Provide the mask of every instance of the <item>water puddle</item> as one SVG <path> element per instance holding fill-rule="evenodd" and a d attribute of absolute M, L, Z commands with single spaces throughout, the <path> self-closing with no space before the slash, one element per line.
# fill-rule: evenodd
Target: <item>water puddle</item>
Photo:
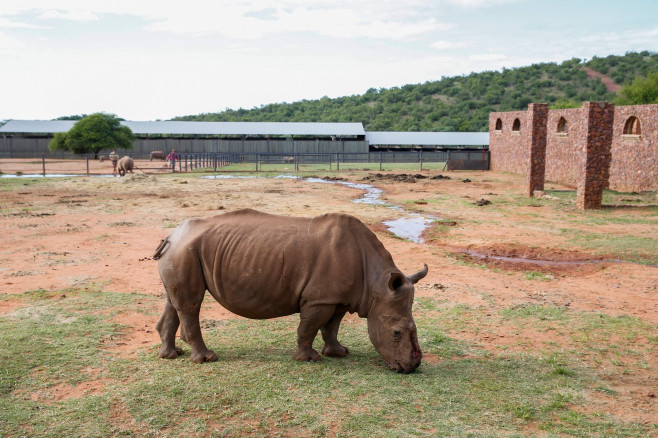
<path fill-rule="evenodd" d="M 419 215 L 414 215 L 383 222 L 387 227 L 388 230 L 397 236 L 403 238 L 410 240 L 416 243 L 424 243 L 424 239 L 421 237 L 423 233 L 436 219 Z"/>
<path fill-rule="evenodd" d="M 419 214 L 406 212 L 399 206 L 388 204 L 380 198 L 384 191 L 369 184 L 327 180 L 313 177 L 308 178 L 304 178 L 293 175 L 284 174 L 274 177 L 281 179 L 299 179 L 313 183 L 332 184 L 338 184 L 365 192 L 362 197 L 354 200 L 353 202 L 368 205 L 383 206 L 390 209 L 406 213 L 408 215 L 395 220 L 383 222 L 391 233 L 399 237 L 418 243 L 423 243 L 422 234 L 437 218 L 429 216 L 424 216 Z M 204 176 L 201 178 L 212 179 L 251 178 L 262 178 L 254 176 L 213 175 L 215 176 Z"/>
<path fill-rule="evenodd" d="M 395 205 L 391 205 L 380 199 L 384 191 L 368 184 L 325 180 L 317 178 L 305 178 L 306 181 L 318 183 L 323 183 L 340 184 L 352 188 L 365 191 L 364 195 L 360 198 L 354 200 L 353 202 L 371 205 L 377 205 L 384 206 L 390 209 L 407 213 L 407 216 L 395 220 L 385 221 L 383 223 L 391 233 L 399 237 L 418 243 L 425 243 L 422 234 L 437 218 L 418 214 L 405 212 L 401 207 Z"/>

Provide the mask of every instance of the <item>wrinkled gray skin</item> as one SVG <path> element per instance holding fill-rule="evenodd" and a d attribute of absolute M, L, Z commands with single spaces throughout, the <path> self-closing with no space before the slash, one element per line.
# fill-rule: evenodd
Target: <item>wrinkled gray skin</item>
<path fill-rule="evenodd" d="M 118 172 L 120 176 L 124 176 L 128 172 L 133 173 L 134 163 L 133 159 L 131 157 L 125 156 L 118 161 L 117 168 L 117 172 Z"/>
<path fill-rule="evenodd" d="M 163 358 L 175 358 L 184 352 L 175 343 L 176 330 L 181 326 L 181 338 L 192 347 L 191 360 L 198 363 L 217 360 L 216 354 L 205 346 L 200 330 L 199 313 L 206 289 L 226 309 L 247 318 L 265 319 L 300 313 L 300 322 L 297 332 L 297 348 L 292 357 L 299 361 L 321 361 L 321 355 L 311 347 L 319 329 L 324 343 L 321 353 L 326 356 L 343 357 L 350 351 L 336 339 L 340 323 L 346 312 L 355 313 L 368 320 L 368 329 L 371 342 L 389 368 L 398 372 L 410 373 L 419 366 L 422 356 L 411 311 L 414 297 L 414 284 L 426 275 L 427 268 L 407 278 L 395 265 L 390 254 L 372 232 L 356 218 L 341 214 L 328 214 L 313 218 L 298 218 L 275 216 L 247 209 L 212 217 L 186 220 L 163 240 L 153 256 L 159 260 L 159 271 L 165 290 L 166 301 L 164 310 L 156 325 L 162 341 L 159 356 Z"/>

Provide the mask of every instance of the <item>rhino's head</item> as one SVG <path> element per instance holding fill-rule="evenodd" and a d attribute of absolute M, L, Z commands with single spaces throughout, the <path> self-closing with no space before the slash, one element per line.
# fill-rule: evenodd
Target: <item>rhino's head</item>
<path fill-rule="evenodd" d="M 422 353 L 418 343 L 416 326 L 412 314 L 412 308 L 414 297 L 414 284 L 427 275 L 428 269 L 426 264 L 424 269 L 408 277 L 397 271 L 389 272 L 378 286 L 373 299 L 373 303 L 367 316 L 369 337 L 375 348 L 391 370 L 403 373 L 413 372 L 420 364 L 422 357 Z"/>

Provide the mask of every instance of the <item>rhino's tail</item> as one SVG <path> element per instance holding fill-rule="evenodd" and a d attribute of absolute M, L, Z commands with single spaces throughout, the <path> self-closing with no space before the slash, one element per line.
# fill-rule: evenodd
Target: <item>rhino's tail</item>
<path fill-rule="evenodd" d="M 156 249 L 154 254 L 152 258 L 155 260 L 159 259 L 164 249 L 168 243 L 169 242 L 167 238 L 163 238 L 165 239 L 162 239 L 159 245 Z"/>

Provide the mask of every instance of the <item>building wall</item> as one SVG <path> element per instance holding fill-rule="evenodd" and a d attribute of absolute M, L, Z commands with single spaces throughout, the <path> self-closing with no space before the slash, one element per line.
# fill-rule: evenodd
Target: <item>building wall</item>
<path fill-rule="evenodd" d="M 301 140 L 279 139 L 219 139 L 169 138 L 154 138 L 152 139 L 139 139 L 135 141 L 133 150 L 119 152 L 137 155 L 148 154 L 152 151 L 169 151 L 173 149 L 180 153 L 217 153 L 238 154 L 271 153 L 282 154 L 305 153 L 321 154 L 328 153 L 366 153 L 370 150 L 367 141 L 349 140 Z M 48 145 L 50 138 L 35 138 L 9 137 L 0 139 L 0 156 L 38 156 L 49 154 Z"/>
<path fill-rule="evenodd" d="M 610 177 L 609 184 L 611 189 L 626 192 L 658 189 L 658 105 L 648 105 L 626 106 L 615 107 L 615 115 L 611 151 Z M 640 120 L 641 134 L 637 136 L 628 136 L 623 134 L 624 125 L 630 116 L 635 116 Z"/>
<path fill-rule="evenodd" d="M 516 112 L 502 112 L 490 113 L 489 120 L 489 126 L 490 142 L 489 149 L 491 153 L 490 160 L 490 167 L 492 171 L 519 173 L 524 174 L 529 165 L 529 151 L 524 147 L 526 142 L 522 141 L 522 137 L 527 131 L 527 111 L 518 111 Z M 511 130 L 515 119 L 519 119 L 520 125 L 520 131 L 515 131 Z M 502 129 L 496 130 L 496 123 L 499 118 L 502 123 Z"/>
<path fill-rule="evenodd" d="M 613 190 L 624 191 L 658 190 L 658 105 L 642 105 L 615 107 L 613 121 L 591 118 L 584 103 L 582 108 L 550 110 L 547 116 L 545 175 L 546 180 L 576 187 L 582 179 L 588 162 L 586 154 L 595 150 L 587 147 L 593 133 L 611 135 L 610 151 L 603 151 L 602 156 L 596 159 L 601 161 L 606 169 L 600 169 L 604 178 L 606 186 Z M 491 163 L 491 170 L 524 174 L 529 172 L 530 142 L 528 136 L 528 111 L 508 112 L 491 113 L 489 120 Z M 623 134 L 624 125 L 630 116 L 635 116 L 640 120 L 641 132 L 640 136 L 628 136 Z M 558 123 L 562 116 L 567 122 L 567 132 L 558 133 Z M 512 132 L 512 123 L 517 117 L 521 123 L 521 134 Z M 502 130 L 495 130 L 497 119 L 502 120 Z"/>
<path fill-rule="evenodd" d="M 545 181 L 558 182 L 575 187 L 577 186 L 580 165 L 579 161 L 578 146 L 586 141 L 587 130 L 584 124 L 584 116 L 582 108 L 574 108 L 572 109 L 550 110 L 548 115 L 547 128 L 546 167 Z M 567 123 L 567 132 L 558 133 L 558 123 L 563 116 Z"/>

